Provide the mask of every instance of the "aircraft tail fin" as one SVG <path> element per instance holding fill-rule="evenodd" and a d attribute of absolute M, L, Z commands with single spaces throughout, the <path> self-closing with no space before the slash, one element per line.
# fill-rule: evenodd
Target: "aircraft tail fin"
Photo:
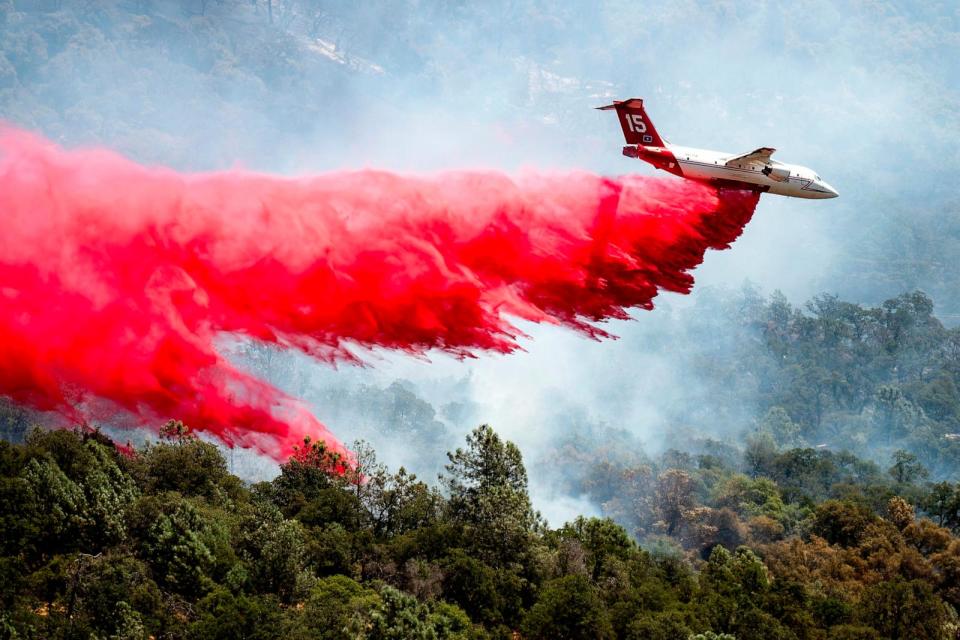
<path fill-rule="evenodd" d="M 615 101 L 611 104 L 596 108 L 600 110 L 616 110 L 627 144 L 634 145 L 664 147 L 665 143 L 659 135 L 645 110 L 642 99 L 633 98 L 623 101 Z"/>

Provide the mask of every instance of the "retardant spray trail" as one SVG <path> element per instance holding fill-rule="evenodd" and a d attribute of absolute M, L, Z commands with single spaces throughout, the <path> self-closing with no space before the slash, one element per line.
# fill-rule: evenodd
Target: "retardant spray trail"
<path fill-rule="evenodd" d="M 233 444 L 256 447 L 282 460 L 306 434 L 340 446 L 302 403 L 231 365 L 215 348 L 215 339 L 226 331 L 297 349 L 325 360 L 352 358 L 349 346 L 393 348 L 417 354 L 434 348 L 465 357 L 479 351 L 512 352 L 519 334 L 509 317 L 566 325 L 595 338 L 607 335 L 591 323 L 626 316 L 628 308 L 650 308 L 658 290 L 688 292 L 694 282 L 688 271 L 700 263 L 707 248 L 722 249 L 739 236 L 754 211 L 756 195 L 736 192 L 720 196 L 710 188 L 679 180 L 633 177 L 610 179 L 584 173 L 502 175 L 494 172 L 464 171 L 417 177 L 368 170 L 289 179 L 236 171 L 189 175 L 139 165 L 103 150 L 65 151 L 27 133 L 6 129 L 0 140 L 0 395 L 71 420 L 93 419 L 121 410 L 150 426 L 175 417 Z"/>

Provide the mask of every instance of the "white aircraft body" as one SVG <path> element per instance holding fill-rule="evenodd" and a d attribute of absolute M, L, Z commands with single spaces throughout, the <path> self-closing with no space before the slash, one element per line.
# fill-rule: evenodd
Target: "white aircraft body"
<path fill-rule="evenodd" d="M 644 109 L 643 100 L 634 98 L 597 108 L 601 110 L 616 110 L 628 145 L 623 148 L 623 155 L 646 161 L 654 166 L 684 178 L 708 183 L 721 188 L 742 189 L 808 199 L 822 199 L 838 197 L 839 193 L 812 170 L 803 166 L 779 162 L 770 158 L 776 149 L 764 147 L 740 155 L 671 144 L 660 137 Z"/>

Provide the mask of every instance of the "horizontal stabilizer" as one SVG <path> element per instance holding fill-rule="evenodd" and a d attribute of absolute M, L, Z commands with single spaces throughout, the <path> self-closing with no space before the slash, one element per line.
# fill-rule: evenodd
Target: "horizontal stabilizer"
<path fill-rule="evenodd" d="M 643 99 L 632 98 L 624 101 L 615 100 L 612 104 L 596 107 L 597 110 L 611 110 L 615 109 L 622 104 L 626 108 L 642 108 Z"/>

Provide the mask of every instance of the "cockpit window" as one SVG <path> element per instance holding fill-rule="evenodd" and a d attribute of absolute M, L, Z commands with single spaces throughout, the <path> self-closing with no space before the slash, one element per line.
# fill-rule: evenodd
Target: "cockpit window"
<path fill-rule="evenodd" d="M 819 181 L 821 180 L 820 176 L 815 174 L 815 180 Z"/>

